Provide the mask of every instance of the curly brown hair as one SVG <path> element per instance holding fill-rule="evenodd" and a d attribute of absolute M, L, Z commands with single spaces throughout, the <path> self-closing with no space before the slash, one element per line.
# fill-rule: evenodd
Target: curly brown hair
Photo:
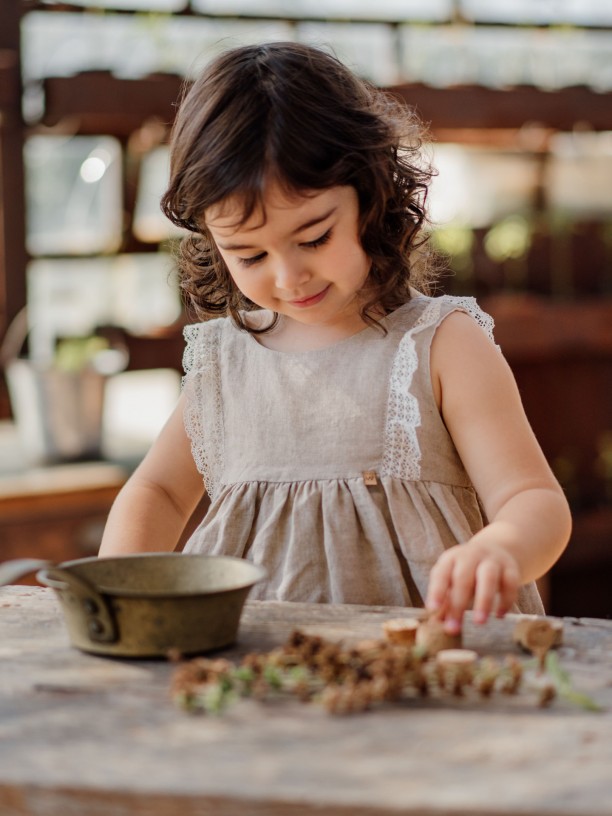
<path fill-rule="evenodd" d="M 162 211 L 175 224 L 190 231 L 181 242 L 178 261 L 181 287 L 186 301 L 200 319 L 229 314 L 238 326 L 251 331 L 239 312 L 259 308 L 237 289 L 202 219 L 207 208 L 231 196 L 239 196 L 243 206 L 243 224 L 262 203 L 266 183 L 272 176 L 289 193 L 349 185 L 357 191 L 359 206 L 359 233 L 362 246 L 372 263 L 362 317 L 371 324 L 374 306 L 388 313 L 410 299 L 410 285 L 428 292 L 431 271 L 420 248 L 425 244 L 422 229 L 426 221 L 425 202 L 433 171 L 423 157 L 423 125 L 407 106 L 359 78 L 333 56 L 315 47 L 289 42 L 275 42 L 235 48 L 214 59 L 185 94 L 174 124 L 171 141 L 170 182 L 161 202 Z"/>

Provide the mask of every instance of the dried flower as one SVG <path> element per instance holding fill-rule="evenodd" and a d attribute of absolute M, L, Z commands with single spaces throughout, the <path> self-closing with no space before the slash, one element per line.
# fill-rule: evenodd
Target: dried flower
<path fill-rule="evenodd" d="M 386 640 L 370 640 L 348 647 L 296 630 L 282 647 L 263 653 L 248 653 L 237 666 L 224 659 L 196 658 L 178 665 L 173 676 L 171 691 L 176 703 L 189 711 L 219 713 L 235 698 L 251 696 L 259 700 L 285 693 L 303 701 L 318 700 L 331 714 L 346 714 L 365 711 L 375 706 L 396 702 L 406 697 L 464 695 L 470 690 L 488 698 L 496 691 L 515 694 L 520 690 L 525 667 L 518 657 L 510 654 L 502 665 L 491 657 L 479 658 L 476 652 L 464 649 L 446 649 L 432 648 L 431 640 L 425 645 L 409 646 Z M 539 705 L 549 705 L 558 693 L 583 705 L 585 697 L 572 690 L 568 677 L 556 663 L 551 663 L 551 673 L 535 677 Z M 432 631 L 431 618 L 419 627 L 426 626 Z M 437 638 L 441 627 L 436 627 Z"/>

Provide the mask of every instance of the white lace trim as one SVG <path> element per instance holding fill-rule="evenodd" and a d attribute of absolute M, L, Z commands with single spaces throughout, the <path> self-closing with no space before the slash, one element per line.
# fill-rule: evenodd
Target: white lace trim
<path fill-rule="evenodd" d="M 384 452 L 380 475 L 394 477 L 407 480 L 419 479 L 421 454 L 417 436 L 417 428 L 422 424 L 418 400 L 410 391 L 413 377 L 418 365 L 418 359 L 413 335 L 417 331 L 434 322 L 440 317 L 440 302 L 432 299 L 423 311 L 412 328 L 402 337 L 394 358 L 391 371 L 385 430 Z"/>
<path fill-rule="evenodd" d="M 494 337 L 494 320 L 492 316 L 482 310 L 473 297 L 447 296 L 443 296 L 441 300 L 455 307 L 448 312 L 455 310 L 462 310 L 469 314 L 485 332 L 491 342 L 499 348 L 495 342 Z"/>
<path fill-rule="evenodd" d="M 184 415 L 185 428 L 191 443 L 192 454 L 198 471 L 202 474 L 205 488 L 210 498 L 214 498 L 223 467 L 223 441 L 224 435 L 220 377 L 218 358 L 220 334 L 220 324 L 216 322 L 187 325 L 184 330 L 186 345 L 183 357 L 183 366 L 185 373 L 182 384 L 186 395 Z"/>
<path fill-rule="evenodd" d="M 440 323 L 443 305 L 448 305 L 447 314 L 459 309 L 471 315 L 493 343 L 494 319 L 480 308 L 474 298 L 466 297 L 443 296 L 429 300 L 413 327 L 405 333 L 398 347 L 393 361 L 390 379 L 381 474 L 405 480 L 419 480 L 421 472 L 421 452 L 416 431 L 422 423 L 418 400 L 411 392 L 413 378 L 418 366 L 418 357 L 413 334 Z"/>

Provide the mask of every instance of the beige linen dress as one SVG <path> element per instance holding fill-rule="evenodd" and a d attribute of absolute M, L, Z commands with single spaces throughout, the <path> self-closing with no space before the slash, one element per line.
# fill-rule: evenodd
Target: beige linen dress
<path fill-rule="evenodd" d="M 369 327 L 329 347 L 296 353 L 271 351 L 225 318 L 185 327 L 185 422 L 195 460 L 211 500 L 210 509 L 184 550 L 246 558 L 265 567 L 269 577 L 252 591 L 251 598 L 297 601 L 422 606 L 431 568 L 444 550 L 467 540 L 485 524 L 480 503 L 440 416 L 432 391 L 429 366 L 430 346 L 437 327 L 448 314 L 457 309 L 470 313 L 492 339 L 492 319 L 481 311 L 472 298 L 417 296 L 381 321 L 388 333 Z M 525 613 L 544 612 L 534 584 L 521 588 L 518 608 Z"/>

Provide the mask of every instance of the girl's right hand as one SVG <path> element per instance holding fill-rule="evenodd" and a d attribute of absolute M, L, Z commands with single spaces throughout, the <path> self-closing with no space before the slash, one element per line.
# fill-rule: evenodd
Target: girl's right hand
<path fill-rule="evenodd" d="M 519 565 L 514 556 L 498 544 L 478 540 L 483 534 L 483 530 L 477 537 L 465 543 L 453 547 L 443 553 L 431 571 L 426 604 L 427 609 L 440 615 L 445 623 L 445 630 L 450 634 L 458 634 L 461 630 L 464 612 L 472 606 L 474 622 L 484 624 L 493 612 L 500 618 L 511 609 L 517 598 L 521 580 Z"/>

